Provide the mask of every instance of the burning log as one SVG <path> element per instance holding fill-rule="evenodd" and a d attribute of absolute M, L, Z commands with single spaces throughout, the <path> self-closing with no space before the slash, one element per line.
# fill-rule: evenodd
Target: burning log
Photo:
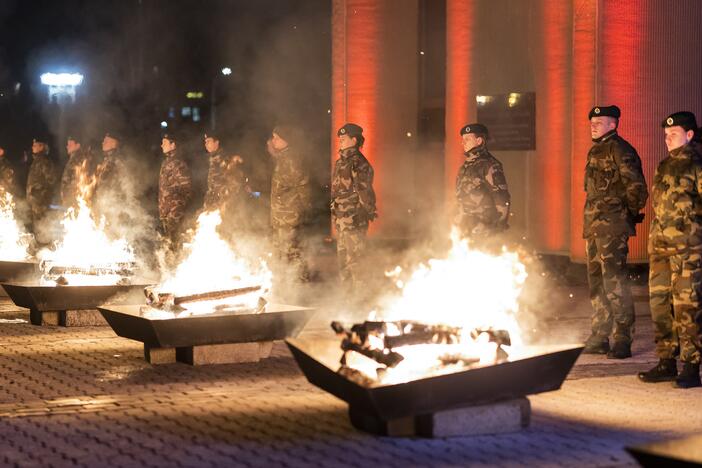
<path fill-rule="evenodd" d="M 191 295 L 177 296 L 173 293 L 158 293 L 151 287 L 144 288 L 144 293 L 147 299 L 147 304 L 154 308 L 176 311 L 184 310 L 183 304 L 228 299 L 258 291 L 262 289 L 261 285 L 247 287 L 206 292 Z M 234 304 L 220 304 L 214 307 L 215 310 L 222 311 L 236 307 Z M 264 298 L 260 298 L 255 312 L 262 312 L 267 302 Z"/>
<path fill-rule="evenodd" d="M 461 339 L 462 328 L 443 324 L 429 324 L 413 321 L 366 321 L 362 323 L 352 325 L 350 329 L 346 329 L 340 322 L 335 321 L 330 324 L 336 334 L 342 338 L 341 348 L 344 352 L 341 358 L 342 371 L 348 373 L 348 353 L 353 351 L 369 358 L 386 367 L 382 371 L 395 367 L 406 358 L 392 349 L 399 347 L 428 344 L 459 344 Z M 473 329 L 469 334 L 471 339 L 476 340 L 483 334 L 488 335 L 488 341 L 496 343 L 497 347 L 495 358 L 496 362 L 504 361 L 508 356 L 502 345 L 511 346 L 511 339 L 508 331 L 488 328 Z M 469 365 L 479 362 L 480 358 L 458 354 L 446 354 L 438 358 L 442 365 L 458 364 Z"/>
<path fill-rule="evenodd" d="M 174 296 L 174 304 L 176 305 L 188 303 L 224 299 L 246 294 L 260 290 L 261 290 L 261 285 L 255 286 L 232 289 L 227 290 L 215 291 L 183 296 Z"/>

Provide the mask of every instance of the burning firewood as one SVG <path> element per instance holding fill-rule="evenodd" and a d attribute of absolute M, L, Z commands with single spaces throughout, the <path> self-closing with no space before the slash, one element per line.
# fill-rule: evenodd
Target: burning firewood
<path fill-rule="evenodd" d="M 182 296 L 177 296 L 173 293 L 158 293 L 151 287 L 144 288 L 144 293 L 148 303 L 151 307 L 169 310 L 180 310 L 184 309 L 183 305 L 191 303 L 228 299 L 258 291 L 262 289 L 260 285 L 226 290 L 221 290 Z M 225 310 L 238 307 L 236 304 L 220 304 L 215 307 L 215 310 Z M 266 302 L 264 298 L 260 298 L 256 311 L 265 309 Z"/>
<path fill-rule="evenodd" d="M 340 361 L 342 365 L 341 369 L 347 369 L 348 353 L 355 352 L 367 357 L 385 366 L 385 370 L 395 367 L 406 358 L 392 349 L 405 346 L 422 345 L 458 344 L 461 340 L 462 328 L 443 324 L 429 324 L 413 321 L 366 321 L 362 323 L 352 325 L 350 329 L 345 328 L 340 322 L 333 321 L 330 325 L 337 335 L 342 338 L 341 348 L 344 352 Z M 500 362 L 509 356 L 502 347 L 511 345 L 510 333 L 505 330 L 483 329 L 479 328 L 471 331 L 469 335 L 471 339 L 476 340 L 483 334 L 487 335 L 489 341 L 497 344 L 495 360 Z M 442 365 L 460 364 L 465 365 L 475 364 L 481 360 L 477 357 L 458 354 L 446 354 L 438 358 Z"/>

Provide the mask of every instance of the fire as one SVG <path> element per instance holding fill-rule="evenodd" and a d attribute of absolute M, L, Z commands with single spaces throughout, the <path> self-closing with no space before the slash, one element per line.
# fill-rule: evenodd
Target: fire
<path fill-rule="evenodd" d="M 186 257 L 174 270 L 166 274 L 165 278 L 155 291 L 160 294 L 176 294 L 180 296 L 192 296 L 214 291 L 222 291 L 246 288 L 252 288 L 251 292 L 234 297 L 181 304 L 187 314 L 204 314 L 219 310 L 226 311 L 255 309 L 260 298 L 271 289 L 272 281 L 272 273 L 263 259 L 253 261 L 235 252 L 226 241 L 221 238 L 217 232 L 217 228 L 221 223 L 220 211 L 216 211 L 204 212 L 198 217 L 196 230 L 192 241 L 184 246 Z"/>
<path fill-rule="evenodd" d="M 495 255 L 472 248 L 466 241 L 461 241 L 454 233 L 451 250 L 445 258 L 432 259 L 421 265 L 405 276 L 400 266 L 385 274 L 397 285 L 400 294 L 387 300 L 379 312 L 372 312 L 370 320 L 380 320 L 388 322 L 385 336 L 396 336 L 411 332 L 412 324 L 404 325 L 408 329 L 400 330 L 393 324 L 401 321 L 454 327 L 460 330 L 454 342 L 448 342 L 402 346 L 391 349 L 404 357 L 400 363 L 378 372 L 378 363 L 358 353 L 348 353 L 347 365 L 361 372 L 374 380 L 385 384 L 402 382 L 429 375 L 449 372 L 468 363 L 472 365 L 489 365 L 501 360 L 500 346 L 511 353 L 522 345 L 519 326 L 516 316 L 519 309 L 519 298 L 527 276 L 526 270 L 517 253 L 505 250 Z M 502 345 L 490 337 L 489 330 L 503 330 L 508 332 L 511 343 Z M 383 350 L 383 343 L 373 343 L 374 336 L 369 341 L 373 348 Z"/>
<path fill-rule="evenodd" d="M 0 189 L 0 259 L 10 261 L 23 261 L 29 258 L 28 248 L 32 242 L 32 235 L 25 232 L 15 217 L 15 204 L 11 194 Z"/>
<path fill-rule="evenodd" d="M 79 184 L 80 192 L 77 196 L 75 207 L 69 207 L 61 223 L 64 231 L 62 240 L 56 243 L 53 249 L 42 249 L 37 256 L 41 259 L 42 283 L 56 285 L 58 277 L 70 285 L 113 285 L 124 281 L 131 274 L 130 270 L 136 259 L 133 249 L 125 239 L 110 239 L 105 231 L 105 217 L 96 222 L 87 201 L 94 186 L 94 178 L 86 176 L 84 166 Z"/>

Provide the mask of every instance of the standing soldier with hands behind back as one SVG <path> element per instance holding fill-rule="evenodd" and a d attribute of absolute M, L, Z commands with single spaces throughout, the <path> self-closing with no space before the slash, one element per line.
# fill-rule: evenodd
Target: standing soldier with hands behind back
<path fill-rule="evenodd" d="M 650 308 L 654 325 L 656 349 L 659 362 L 655 367 L 637 375 L 644 383 L 674 381 L 673 385 L 680 388 L 698 387 L 702 384 L 699 375 L 702 343 L 702 303 L 700 297 L 702 293 L 702 156 L 697 143 L 693 141 L 697 127 L 695 116 L 690 112 L 678 112 L 669 116 L 663 123 L 668 156 L 659 163 L 654 179 L 652 202 L 655 217 L 650 227 L 649 240 L 649 282 Z M 683 365 L 682 372 L 678 375 L 675 356 L 678 352 Z M 671 315 L 671 302 L 674 310 Z"/>
<path fill-rule="evenodd" d="M 177 139 L 172 133 L 162 135 L 162 142 L 161 146 L 164 156 L 159 175 L 159 195 L 158 200 L 159 216 L 163 235 L 171 250 L 175 251 L 179 248 L 178 242 L 179 236 L 183 229 L 184 218 L 192 197 L 192 179 L 190 169 L 177 148 Z"/>
<path fill-rule="evenodd" d="M 586 241 L 587 269 L 591 303 L 594 310 L 592 318 L 592 332 L 586 343 L 584 354 L 607 354 L 607 358 L 622 359 L 631 357 L 631 345 L 634 320 L 634 307 L 629 284 L 627 280 L 626 263 L 629 236 L 635 235 L 635 224 L 644 218 L 639 213 L 644 207 L 648 194 L 639 156 L 634 148 L 616 133 L 621 113 L 617 106 L 595 107 L 588 113 L 593 144 L 587 156 L 585 180 L 586 200 L 585 204 L 583 236 Z M 610 350 L 609 337 L 613 333 L 614 343 Z"/>
<path fill-rule="evenodd" d="M 456 194 L 459 212 L 456 221 L 462 235 L 474 241 L 491 241 L 490 237 L 507 230 L 510 211 L 510 195 L 502 165 L 487 149 L 488 129 L 480 123 L 476 123 L 463 126 L 460 131 L 464 153 L 466 159 L 459 171 L 456 181 Z"/>
<path fill-rule="evenodd" d="M 364 275 L 362 262 L 365 254 L 366 240 L 369 223 L 377 217 L 376 206 L 376 199 L 373 187 L 374 170 L 360 150 L 365 142 L 362 127 L 352 123 L 347 123 L 337 131 L 340 156 L 334 167 L 331 188 L 331 208 L 332 220 L 337 231 L 337 252 L 341 281 L 349 293 L 361 293 Z"/>
<path fill-rule="evenodd" d="M 54 196 L 59 177 L 56 165 L 49 155 L 48 137 L 34 137 L 32 145 L 32 162 L 28 174 L 26 190 L 26 198 L 30 208 L 31 218 L 34 233 L 38 241 L 42 243 L 49 241 L 41 232 L 37 225 L 44 219 Z"/>
<path fill-rule="evenodd" d="M 85 193 L 80 193 L 86 189 L 80 186 L 81 183 L 86 183 L 93 174 L 95 170 L 96 165 L 89 149 L 82 146 L 83 139 L 75 134 L 67 137 L 67 141 L 66 148 L 68 156 L 68 160 L 64 168 L 61 183 L 61 196 L 63 207 L 76 206 L 79 195 L 88 196 L 91 194 Z M 86 203 L 90 203 L 90 200 L 85 200 Z"/>

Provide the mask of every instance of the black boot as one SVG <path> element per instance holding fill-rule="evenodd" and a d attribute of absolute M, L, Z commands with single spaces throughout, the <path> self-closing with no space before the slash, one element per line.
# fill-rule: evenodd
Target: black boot
<path fill-rule="evenodd" d="M 623 359 L 632 357 L 631 350 L 631 344 L 623 341 L 615 341 L 615 342 L 612 348 L 607 354 L 607 359 Z"/>
<path fill-rule="evenodd" d="M 605 338 L 598 337 L 592 334 L 586 341 L 584 350 L 581 352 L 584 354 L 607 354 L 610 350 L 608 338 L 604 337 Z"/>
<path fill-rule="evenodd" d="M 655 383 L 675 380 L 677 373 L 676 360 L 671 358 L 672 359 L 660 359 L 658 364 L 649 371 L 641 372 L 637 375 L 641 381 L 648 383 Z"/>
<path fill-rule="evenodd" d="M 702 386 L 702 383 L 700 377 L 700 363 L 695 364 L 686 362 L 683 364 L 683 368 L 679 375 L 675 380 L 672 386 L 679 388 L 690 388 Z"/>

